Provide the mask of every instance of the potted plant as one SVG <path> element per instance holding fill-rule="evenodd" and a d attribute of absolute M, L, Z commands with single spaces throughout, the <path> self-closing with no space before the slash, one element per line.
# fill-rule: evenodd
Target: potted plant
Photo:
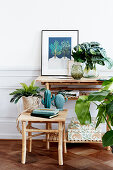
<path fill-rule="evenodd" d="M 106 132 L 102 138 L 103 145 L 104 147 L 108 146 L 112 146 L 113 144 L 113 131 L 111 127 L 112 125 L 113 127 L 113 76 L 112 78 L 103 82 L 102 87 L 100 91 L 91 93 L 87 96 L 80 96 L 76 102 L 75 107 L 75 111 L 78 119 L 81 125 L 82 124 L 90 124 L 91 122 L 90 105 L 92 101 L 95 105 L 96 104 L 98 112 L 96 119 L 97 119 L 96 128 L 100 125 L 99 124 L 105 121 L 107 124 L 110 130 Z M 94 103 L 97 102 L 99 103 Z M 107 118 L 108 116 L 108 120 Z M 110 121 L 110 125 L 109 123 Z"/>
<path fill-rule="evenodd" d="M 100 47 L 100 44 L 97 42 L 89 42 L 91 43 L 86 42 L 85 43 L 79 44 L 76 46 L 75 46 L 73 51 L 72 52 L 72 57 L 73 57 L 75 62 L 78 62 L 85 63 L 84 75 L 83 76 L 88 78 L 89 77 L 96 77 L 97 75 L 96 68 L 96 64 L 98 64 L 104 66 L 104 65 L 107 66 L 108 70 L 109 68 L 110 70 L 113 65 L 113 60 L 107 57 L 107 56 L 106 52 L 104 48 Z"/>
<path fill-rule="evenodd" d="M 12 97 L 10 101 L 10 102 L 14 102 L 16 104 L 22 97 L 23 101 L 23 106 L 24 110 L 30 110 L 35 106 L 39 106 L 40 102 L 39 104 L 39 99 L 42 98 L 42 94 L 41 96 L 40 92 L 45 90 L 45 88 L 41 88 L 41 90 L 38 86 L 34 86 L 35 82 L 34 79 L 28 87 L 25 83 L 19 83 L 23 86 L 21 87 L 23 88 L 17 89 L 13 92 L 9 94 L 13 96 Z"/>

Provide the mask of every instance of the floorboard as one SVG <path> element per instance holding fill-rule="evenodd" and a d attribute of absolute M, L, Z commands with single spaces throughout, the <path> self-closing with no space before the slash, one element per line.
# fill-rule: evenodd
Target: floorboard
<path fill-rule="evenodd" d="M 46 150 L 46 146 L 45 142 L 39 141 L 33 141 L 33 144 L 32 153 L 27 153 L 27 160 L 25 165 L 21 165 L 21 141 L 5 140 L 6 141 L 1 140 L 0 143 L 0 170 L 21 170 L 19 169 L 26 170 L 113 170 L 113 154 L 109 151 L 105 150 L 102 146 L 102 144 L 67 144 L 67 154 L 64 154 L 64 164 L 63 166 L 59 166 L 57 160 L 58 155 L 57 154 L 57 143 L 51 143 L 50 151 Z"/>

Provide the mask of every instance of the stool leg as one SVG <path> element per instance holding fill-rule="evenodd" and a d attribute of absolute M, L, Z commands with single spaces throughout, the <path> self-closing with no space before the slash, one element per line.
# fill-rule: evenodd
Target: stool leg
<path fill-rule="evenodd" d="M 22 122 L 22 164 L 25 164 L 26 158 L 26 122 Z"/>
<path fill-rule="evenodd" d="M 59 134 L 58 148 L 58 157 L 59 165 L 63 165 L 63 157 L 62 144 L 62 132 L 63 134 L 62 129 L 62 122 L 59 122 L 58 126 Z"/>
<path fill-rule="evenodd" d="M 49 135 L 49 133 L 47 133 L 46 136 L 46 147 L 48 151 L 50 148 Z M 46 123 L 46 129 L 50 129 L 50 124 L 48 123 Z"/>
<path fill-rule="evenodd" d="M 64 153 L 67 153 L 66 142 L 65 127 L 65 121 L 63 124 L 63 147 Z"/>
<path fill-rule="evenodd" d="M 32 137 L 28 138 L 28 152 L 31 152 L 32 150 Z M 28 132 L 28 137 L 32 135 L 32 132 Z M 31 122 L 28 122 L 29 126 L 31 126 Z"/>

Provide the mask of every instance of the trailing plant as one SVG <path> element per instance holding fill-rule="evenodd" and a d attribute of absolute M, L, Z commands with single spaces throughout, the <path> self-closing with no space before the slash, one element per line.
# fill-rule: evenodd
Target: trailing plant
<path fill-rule="evenodd" d="M 35 81 L 34 79 L 28 87 L 25 83 L 19 83 L 23 86 L 21 87 L 23 88 L 17 89 L 13 92 L 9 94 L 13 96 L 10 101 L 10 102 L 14 102 L 16 104 L 22 96 L 28 97 L 29 96 L 35 96 L 41 98 L 42 98 L 42 94 L 41 96 L 40 92 L 45 90 L 45 88 L 41 88 L 41 90 L 38 86 L 34 86 L 35 82 Z"/>
<path fill-rule="evenodd" d="M 72 56 L 74 59 L 74 61 L 84 63 L 86 63 L 86 68 L 87 70 L 91 69 L 91 70 L 95 68 L 95 64 L 98 64 L 103 66 L 105 65 L 108 69 L 112 69 L 111 68 L 113 65 L 113 60 L 107 57 L 107 56 L 106 52 L 104 48 L 100 47 L 100 44 L 97 42 L 89 42 L 91 43 L 86 42 L 85 43 L 79 44 L 73 48 L 75 49 L 73 50 L 72 51 Z"/>
<path fill-rule="evenodd" d="M 113 131 L 111 127 L 112 125 L 113 127 L 113 76 L 112 78 L 103 82 L 102 87 L 100 91 L 91 93 L 87 96 L 80 96 L 76 102 L 75 106 L 75 110 L 77 117 L 79 121 L 82 125 L 85 124 L 90 124 L 91 122 L 90 106 L 92 102 L 96 105 L 98 112 L 96 119 L 97 119 L 96 128 L 101 124 L 99 123 L 106 122 L 110 130 L 104 134 L 104 136 L 102 138 L 103 145 L 104 147 L 113 145 Z M 108 116 L 108 120 L 107 118 Z M 110 125 L 109 123 L 110 121 Z"/>

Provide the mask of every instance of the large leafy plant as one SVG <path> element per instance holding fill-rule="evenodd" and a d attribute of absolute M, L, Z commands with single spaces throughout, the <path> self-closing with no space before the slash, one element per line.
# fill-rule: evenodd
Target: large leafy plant
<path fill-rule="evenodd" d="M 92 101 L 97 106 L 98 112 L 96 119 L 97 119 L 96 128 L 98 127 L 100 123 L 105 122 L 106 122 L 110 130 L 104 134 L 104 136 L 102 138 L 103 146 L 109 146 L 113 145 L 113 131 L 111 127 L 112 125 L 113 127 L 113 76 L 112 78 L 103 82 L 102 87 L 100 91 L 91 93 L 87 96 L 80 96 L 76 102 L 75 106 L 75 110 L 77 117 L 79 121 L 82 125 L 85 124 L 90 124 L 91 122 L 90 105 Z M 109 123 L 110 121 L 110 125 Z"/>
<path fill-rule="evenodd" d="M 41 98 L 42 98 L 42 94 L 41 96 L 40 92 L 45 90 L 45 88 L 41 88 L 41 90 L 38 86 L 34 86 L 35 82 L 34 79 L 28 87 L 25 83 L 19 83 L 23 86 L 21 87 L 23 88 L 17 89 L 13 92 L 9 94 L 13 96 L 10 101 L 10 102 L 14 102 L 16 104 L 22 96 L 28 97 L 29 96 L 35 96 Z"/>
<path fill-rule="evenodd" d="M 94 67 L 95 69 L 95 64 L 98 64 L 103 66 L 106 65 L 108 69 L 111 69 L 112 65 L 113 67 L 113 63 L 112 59 L 108 58 L 106 52 L 104 48 L 100 47 L 100 44 L 97 42 L 89 42 L 91 43 L 86 42 L 86 43 L 79 44 L 76 46 L 75 46 L 73 51 L 72 52 L 72 56 L 74 59 L 74 61 L 83 63 L 87 63 L 86 64 L 87 71 L 90 67 L 91 71 Z"/>

